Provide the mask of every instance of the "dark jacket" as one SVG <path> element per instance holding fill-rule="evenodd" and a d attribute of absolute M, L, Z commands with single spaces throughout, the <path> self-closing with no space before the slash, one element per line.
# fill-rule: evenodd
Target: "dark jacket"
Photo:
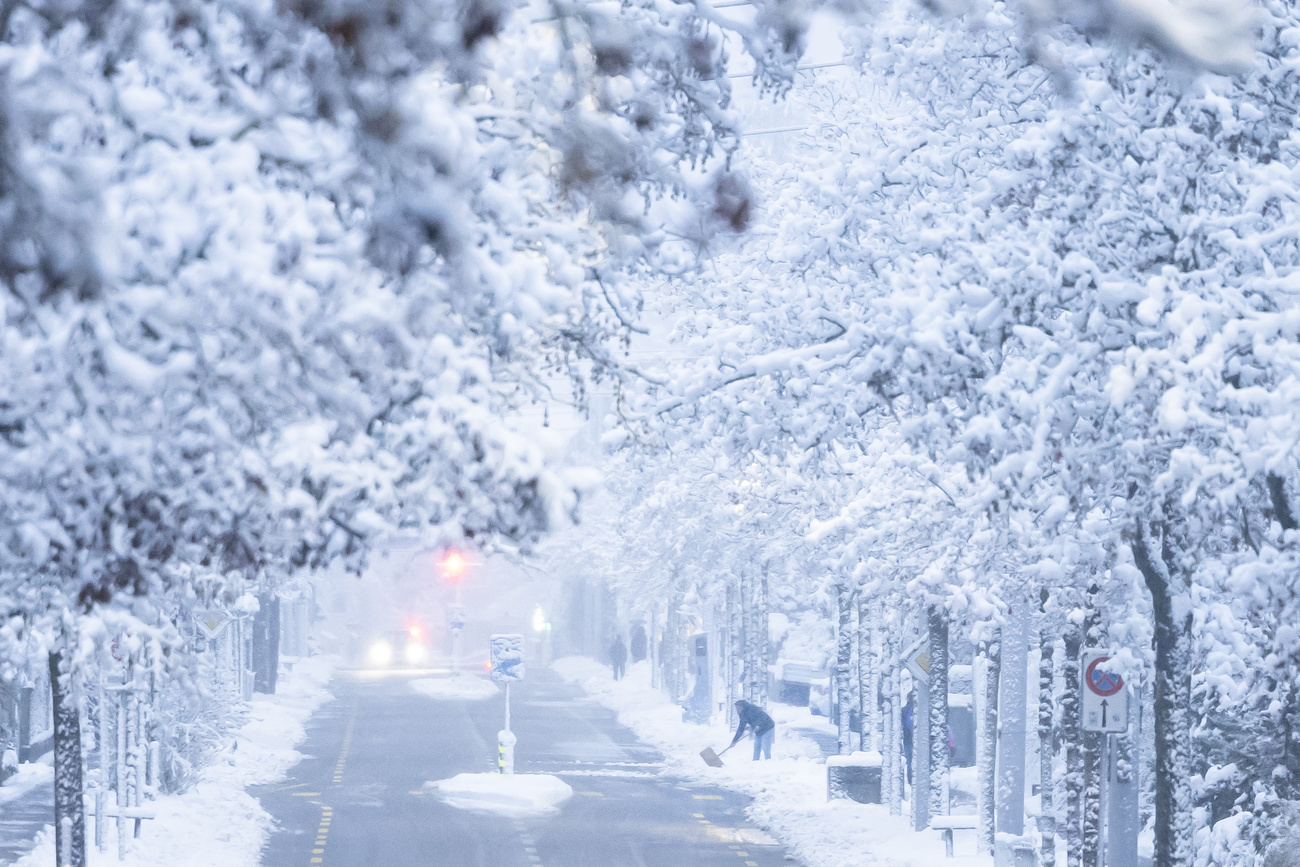
<path fill-rule="evenodd" d="M 612 662 L 618 665 L 624 664 L 627 659 L 627 650 L 621 636 L 618 636 L 610 649 L 610 657 Z"/>
<path fill-rule="evenodd" d="M 775 728 L 775 722 L 764 710 L 749 702 L 742 700 L 735 703 L 738 711 L 739 724 L 731 745 L 736 744 L 744 734 L 747 727 L 758 737 Z"/>

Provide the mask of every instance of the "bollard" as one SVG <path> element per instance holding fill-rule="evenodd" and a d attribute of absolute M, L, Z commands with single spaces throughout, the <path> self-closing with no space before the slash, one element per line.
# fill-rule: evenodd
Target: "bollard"
<path fill-rule="evenodd" d="M 498 732 L 498 745 L 499 749 L 498 762 L 499 775 L 514 775 L 514 749 L 517 739 L 513 733 L 507 730 L 503 730 Z"/>

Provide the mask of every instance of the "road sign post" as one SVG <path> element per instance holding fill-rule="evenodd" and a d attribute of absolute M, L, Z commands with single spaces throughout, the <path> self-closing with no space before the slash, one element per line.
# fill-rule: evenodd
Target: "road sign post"
<path fill-rule="evenodd" d="M 462 634 L 467 621 L 467 611 L 465 605 L 459 604 L 460 590 L 460 584 L 456 586 L 458 603 L 447 606 L 447 621 L 452 637 L 452 668 L 458 671 L 462 668 Z"/>
<path fill-rule="evenodd" d="M 495 683 L 504 684 L 505 700 L 504 729 L 498 733 L 498 767 L 500 775 L 514 774 L 514 747 L 517 739 L 510 729 L 510 683 L 524 679 L 525 672 L 523 654 L 524 640 L 523 634 L 495 634 L 490 637 L 490 677 Z"/>
<path fill-rule="evenodd" d="M 1103 843 L 1107 867 L 1134 867 L 1137 862 L 1137 836 L 1140 829 L 1136 751 L 1138 725 L 1130 726 L 1130 688 L 1115 670 L 1109 653 L 1093 649 L 1085 651 L 1081 660 L 1082 690 L 1081 714 L 1084 730 L 1105 733 L 1102 761 Z"/>

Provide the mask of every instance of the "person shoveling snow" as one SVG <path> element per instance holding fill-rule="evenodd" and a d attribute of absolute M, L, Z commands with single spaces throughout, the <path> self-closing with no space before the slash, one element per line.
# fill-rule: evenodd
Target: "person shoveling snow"
<path fill-rule="evenodd" d="M 771 716 L 757 706 L 745 700 L 737 700 L 735 706 L 739 719 L 737 731 L 728 749 L 738 743 L 748 727 L 754 734 L 754 749 L 753 758 L 756 762 L 759 758 L 771 759 L 771 751 L 774 738 L 775 723 Z"/>
<path fill-rule="evenodd" d="M 511 817 L 524 817 L 544 815 L 558 811 L 559 807 L 573 795 L 573 789 L 554 775 L 532 774 L 463 773 L 448 779 L 425 783 L 425 789 L 436 791 L 446 803 L 457 808 L 491 812 Z"/>
<path fill-rule="evenodd" d="M 775 727 L 775 723 L 771 716 L 755 705 L 740 699 L 735 704 L 739 719 L 737 731 L 731 743 L 719 753 L 709 746 L 700 752 L 701 757 L 710 767 L 723 767 L 721 756 L 737 744 L 747 734 L 747 729 L 754 735 L 754 761 L 764 758 L 770 759 Z"/>

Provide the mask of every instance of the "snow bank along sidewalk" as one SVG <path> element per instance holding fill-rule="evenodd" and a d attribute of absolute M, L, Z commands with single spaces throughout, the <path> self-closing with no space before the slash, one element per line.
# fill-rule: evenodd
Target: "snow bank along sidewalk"
<path fill-rule="evenodd" d="M 0 864 L 8 863 L 26 854 L 32 846 L 34 837 L 49 823 L 53 808 L 53 787 L 52 756 L 48 753 L 37 760 L 19 765 L 16 773 L 0 785 Z"/>
<path fill-rule="evenodd" d="M 682 722 L 681 709 L 649 685 L 649 665 L 644 662 L 632 666 L 627 677 L 615 682 L 608 667 L 584 657 L 569 657 L 554 662 L 553 669 L 565 679 L 580 685 L 597 701 L 616 712 L 620 722 L 664 754 L 666 774 L 739 792 L 755 798 L 748 816 L 784 844 L 790 854 L 809 867 L 944 867 L 990 867 L 993 858 L 975 855 L 972 833 L 958 834 L 957 857 L 946 859 L 940 831 L 913 832 L 904 817 L 889 815 L 887 807 L 826 799 L 826 768 L 817 746 L 781 724 L 780 713 L 772 761 L 753 762 L 748 739 L 723 756 L 723 768 L 709 768 L 698 755 L 708 745 L 719 751 L 729 743 L 733 732 L 720 725 L 708 726 Z"/>
<path fill-rule="evenodd" d="M 253 696 L 246 723 L 240 730 L 234 745 L 200 774 L 198 783 L 182 794 L 161 797 L 151 803 L 157 818 L 145 822 L 139 839 L 129 840 L 126 862 L 118 862 L 116 832 L 112 826 L 106 829 L 107 849 L 101 853 L 94 846 L 94 817 L 87 816 L 88 865 L 101 867 L 256 867 L 273 819 L 244 788 L 278 781 L 301 757 L 294 747 L 304 739 L 306 719 L 331 696 L 326 686 L 333 671 L 333 660 L 320 657 L 299 661 L 290 674 L 280 677 L 278 694 Z M 34 849 L 14 867 L 48 867 L 56 862 L 52 825 L 39 835 Z"/>

